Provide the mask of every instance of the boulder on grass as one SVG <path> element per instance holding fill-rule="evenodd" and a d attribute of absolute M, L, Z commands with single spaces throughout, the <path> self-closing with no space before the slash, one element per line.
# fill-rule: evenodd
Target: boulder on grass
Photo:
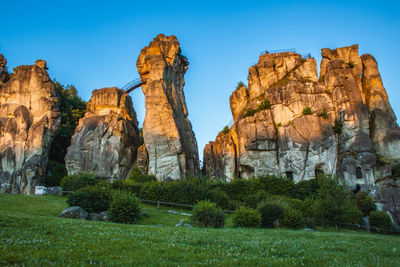
<path fill-rule="evenodd" d="M 58 217 L 65 218 L 69 218 L 84 219 L 88 219 L 88 212 L 84 211 L 81 207 L 77 206 L 72 206 L 74 207 L 70 207 L 62 211 Z"/>

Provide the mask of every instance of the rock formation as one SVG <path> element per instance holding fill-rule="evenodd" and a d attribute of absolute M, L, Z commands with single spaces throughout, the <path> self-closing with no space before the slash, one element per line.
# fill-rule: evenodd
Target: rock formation
<path fill-rule="evenodd" d="M 285 176 L 297 182 L 314 178 L 320 173 L 337 175 L 354 189 L 372 192 L 380 203 L 383 209 L 390 211 L 399 224 L 400 198 L 400 190 L 398 180 L 400 176 L 400 130 L 384 89 L 375 59 L 370 55 L 358 56 L 358 45 L 334 49 L 322 49 L 322 58 L 320 74 L 318 79 L 316 61 L 312 58 L 305 58 L 293 52 L 266 54 L 261 55 L 257 64 L 249 68 L 248 88 L 239 86 L 230 96 L 230 103 L 234 124 L 229 131 L 224 131 L 219 134 L 214 142 L 210 142 L 204 149 L 204 166 L 207 176 L 230 180 L 234 177 L 248 177 L 272 174 Z"/>
<path fill-rule="evenodd" d="M 185 84 L 184 79 L 184 75 L 188 67 L 188 63 L 187 58 L 181 55 L 180 44 L 175 36 L 167 36 L 160 34 L 147 47 L 143 48 L 137 61 L 137 67 L 142 81 L 148 82 L 142 88 L 145 98 L 146 113 L 143 128 L 144 141 L 148 156 L 148 173 L 156 176 L 158 180 L 178 179 L 198 174 L 199 170 L 199 162 L 198 157 L 197 144 L 188 115 L 183 89 Z"/>
<path fill-rule="evenodd" d="M 0 86 L 2 86 L 7 79 L 8 78 L 8 74 L 7 67 L 6 68 L 7 61 L 5 57 L 0 53 Z"/>
<path fill-rule="evenodd" d="M 0 59 L 0 73 L 1 77 L 0 82 L 0 192 L 6 192 L 32 194 L 36 185 L 41 185 L 45 177 L 49 151 L 54 137 L 60 123 L 60 118 L 58 110 L 58 100 L 56 96 L 53 83 L 46 70 L 46 61 L 40 60 L 40 64 L 34 65 L 25 65 L 14 68 L 14 73 L 8 75 L 5 67 L 6 63 L 5 59 L 1 54 Z"/>
<path fill-rule="evenodd" d="M 82 172 L 88 172 L 95 173 L 99 176 L 114 179 L 124 179 L 127 175 L 136 157 L 136 151 L 139 145 L 139 134 L 137 117 L 130 96 L 123 90 L 113 87 L 94 90 L 92 97 L 87 106 L 87 110 L 84 117 L 80 120 L 71 141 L 71 146 L 67 149 L 67 153 L 65 159 L 68 174 L 72 174 Z"/>

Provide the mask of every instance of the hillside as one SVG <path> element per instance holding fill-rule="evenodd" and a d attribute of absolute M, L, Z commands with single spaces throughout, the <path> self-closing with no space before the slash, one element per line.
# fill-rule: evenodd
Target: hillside
<path fill-rule="evenodd" d="M 26 265 L 30 266 L 63 265 L 83 265 L 96 264 L 165 266 L 176 265 L 240 265 L 253 266 L 260 265 L 293 266 L 303 265 L 314 266 L 342 265 L 347 266 L 399 266 L 400 237 L 362 233 L 352 231 L 338 232 L 311 232 L 300 230 L 296 231 L 281 229 L 268 230 L 264 229 L 242 229 L 228 228 L 222 229 L 180 228 L 172 226 L 183 217 L 171 214 L 164 209 L 157 210 L 157 208 L 145 205 L 143 209 L 151 216 L 141 221 L 136 225 L 128 225 L 56 218 L 56 216 L 67 206 L 64 198 L 47 196 L 42 197 L 18 195 L 0 194 L 0 265 Z"/>

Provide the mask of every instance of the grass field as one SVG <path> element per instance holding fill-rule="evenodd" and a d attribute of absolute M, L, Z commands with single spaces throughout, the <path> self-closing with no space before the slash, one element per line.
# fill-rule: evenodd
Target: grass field
<path fill-rule="evenodd" d="M 173 226 L 180 220 L 188 217 L 168 213 L 166 208 L 159 209 L 151 206 L 143 205 L 143 210 L 151 216 L 140 221 L 138 225 L 128 225 L 68 219 L 63 219 L 56 217 L 66 206 L 64 198 L 52 196 L 31 196 L 0 194 L 0 265 L 50 266 L 79 265 L 115 265 L 174 266 L 178 265 L 189 266 L 203 265 L 216 266 L 240 265 L 249 266 L 298 266 L 302 265 L 311 266 L 400 266 L 400 237 L 350 231 L 336 232 L 309 232 L 301 230 L 296 231 L 281 229 L 238 229 L 230 228 L 218 229 L 182 228 Z"/>

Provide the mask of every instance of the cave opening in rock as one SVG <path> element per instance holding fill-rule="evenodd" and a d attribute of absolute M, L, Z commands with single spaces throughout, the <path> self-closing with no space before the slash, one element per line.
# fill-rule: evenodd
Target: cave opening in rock
<path fill-rule="evenodd" d="M 356 167 L 356 178 L 358 179 L 362 179 L 363 178 L 362 173 L 361 167 Z"/>
<path fill-rule="evenodd" d="M 322 175 L 324 175 L 324 171 L 321 169 L 320 168 L 316 168 L 315 171 L 315 178 L 317 178 Z"/>
<path fill-rule="evenodd" d="M 293 172 L 291 171 L 287 171 L 286 174 L 286 178 L 290 180 L 293 180 L 294 179 L 293 174 Z"/>

